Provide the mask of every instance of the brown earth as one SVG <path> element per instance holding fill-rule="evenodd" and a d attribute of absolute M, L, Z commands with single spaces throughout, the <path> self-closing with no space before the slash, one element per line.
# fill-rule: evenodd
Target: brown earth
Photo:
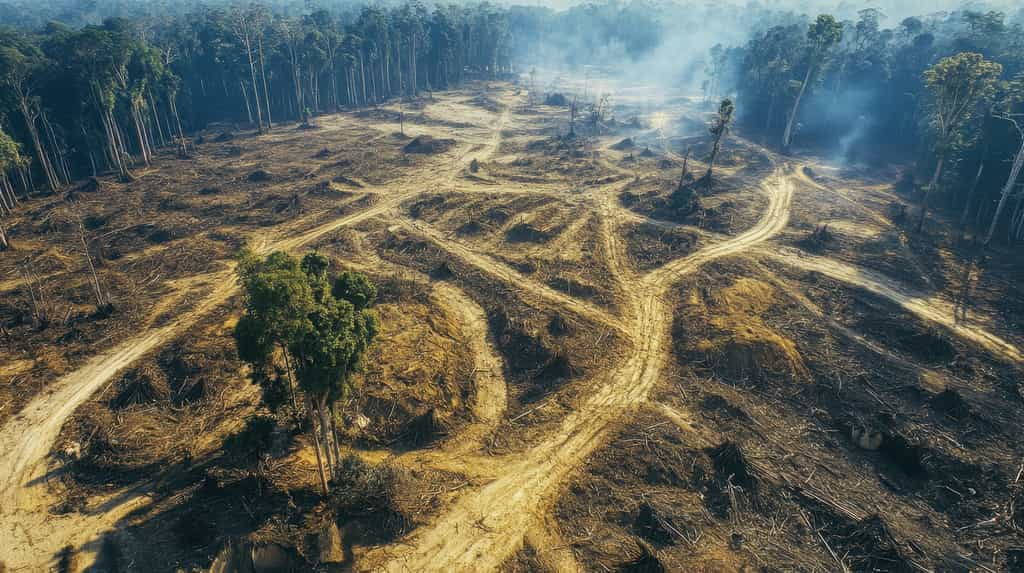
<path fill-rule="evenodd" d="M 260 138 L 247 133 L 203 145 L 192 160 L 164 157 L 127 187 L 100 177 L 98 189 L 30 201 L 10 227 L 16 250 L 0 259 L 6 296 L 0 314 L 10 352 L 0 364 L 0 559 L 13 571 L 42 569 L 69 555 L 105 567 L 125 558 L 156 571 L 224 564 L 244 554 L 310 568 L 334 560 L 358 571 L 500 571 L 1011 570 L 1022 545 L 1021 448 L 1014 427 L 1021 414 L 1019 319 L 1001 303 L 1015 304 L 1012 260 L 996 252 L 975 272 L 945 226 L 916 239 L 889 217 L 892 196 L 885 183 L 799 158 L 784 158 L 738 137 L 729 138 L 711 186 L 696 190 L 697 208 L 682 214 L 673 201 L 684 153 L 693 172 L 702 174 L 708 140 L 671 132 L 701 121 L 706 109 L 677 98 L 644 120 L 616 122 L 568 139 L 564 108 L 530 105 L 518 88 L 497 83 L 439 95 L 410 109 L 402 138 L 397 106 L 317 118 L 319 129 L 301 133 L 287 127 Z M 382 332 L 355 398 L 342 406 L 350 456 L 335 477 L 335 495 L 320 499 L 311 447 L 285 420 L 266 413 L 233 352 L 230 328 L 238 313 L 230 256 L 245 243 L 263 251 L 317 248 L 343 266 L 367 272 L 381 287 Z M 97 312 L 82 237 L 113 305 Z M 644 108 L 644 93 L 624 89 L 621 117 Z M 955 300 L 965 280 L 978 285 L 968 305 Z"/>

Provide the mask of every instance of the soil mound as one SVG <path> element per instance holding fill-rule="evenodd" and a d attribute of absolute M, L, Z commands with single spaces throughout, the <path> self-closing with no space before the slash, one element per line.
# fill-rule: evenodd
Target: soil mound
<path fill-rule="evenodd" d="M 511 227 L 506 233 L 506 237 L 508 241 L 517 243 L 528 242 L 546 242 L 552 238 L 552 233 L 546 230 L 537 227 L 529 223 L 520 223 Z"/>
<path fill-rule="evenodd" d="M 402 148 L 406 153 L 417 154 L 435 154 L 444 152 L 456 144 L 455 140 L 451 139 L 440 139 L 427 135 L 422 135 L 416 137 Z"/>
<path fill-rule="evenodd" d="M 747 380 L 763 381 L 780 376 L 792 381 L 805 381 L 810 379 L 810 374 L 794 342 L 766 325 L 763 318 L 775 304 L 775 290 L 771 285 L 755 279 L 742 278 L 714 295 L 707 295 L 713 300 L 701 300 L 697 295 L 689 303 L 711 318 L 710 322 L 717 332 L 695 344 L 696 350 L 705 356 L 714 371 L 728 380 Z"/>
<path fill-rule="evenodd" d="M 569 105 L 569 100 L 564 94 L 557 92 L 549 94 L 545 97 L 544 104 L 546 105 L 553 106 L 564 107 Z"/>
<path fill-rule="evenodd" d="M 249 182 L 267 182 L 273 180 L 273 175 L 269 172 L 265 170 L 259 169 L 249 174 L 247 178 Z"/>
<path fill-rule="evenodd" d="M 635 148 L 635 141 L 631 138 L 626 138 L 614 144 L 610 147 L 615 150 L 627 150 Z"/>
<path fill-rule="evenodd" d="M 117 393 L 110 403 L 113 408 L 122 409 L 131 406 L 169 400 L 171 395 L 171 389 L 165 373 L 160 369 L 150 364 L 143 365 L 126 373 L 117 386 Z"/>

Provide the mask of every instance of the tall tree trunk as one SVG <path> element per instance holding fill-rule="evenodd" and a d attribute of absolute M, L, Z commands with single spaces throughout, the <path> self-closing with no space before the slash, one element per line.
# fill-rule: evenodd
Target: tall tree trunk
<path fill-rule="evenodd" d="M 258 133 L 264 133 L 262 110 L 257 86 L 258 86 L 254 60 L 253 53 L 253 48 L 251 39 L 246 32 L 246 36 L 244 40 L 250 71 L 255 100 L 255 106 L 257 111 L 258 129 Z M 248 97 L 246 97 L 246 105 L 249 106 Z M 251 110 L 250 113 L 250 123 L 251 121 Z M 243 87 L 243 93 L 245 93 L 244 86 Z"/>
<path fill-rule="evenodd" d="M 9 200 L 13 206 L 18 206 L 19 201 L 9 178 L 7 174 L 3 173 L 4 174 L 0 174 L 0 180 L 8 195 Z"/>
<path fill-rule="evenodd" d="M 923 226 L 926 219 L 930 199 L 932 195 L 936 190 L 944 165 L 945 159 L 945 155 L 941 155 L 924 196 L 922 199 L 919 218 L 916 228 L 916 232 L 919 233 L 923 230 Z"/>
<path fill-rule="evenodd" d="M 340 106 L 339 103 L 339 97 L 337 85 L 337 70 L 332 64 L 330 85 L 333 111 L 337 112 Z"/>
<path fill-rule="evenodd" d="M 401 56 L 402 52 L 400 44 L 400 41 L 396 42 L 397 50 L 396 48 L 397 64 L 398 82 L 400 98 L 405 96 L 405 83 L 403 82 L 402 71 L 402 60 Z"/>
<path fill-rule="evenodd" d="M 79 212 L 78 217 L 80 239 L 90 271 L 92 279 L 92 284 L 97 301 L 97 308 L 104 306 L 105 302 L 104 298 L 96 270 L 94 266 L 86 237 L 84 226 Z"/>
<path fill-rule="evenodd" d="M 249 124 L 253 123 L 253 117 L 248 94 L 243 81 L 239 79 L 240 90 L 243 96 Z"/>
<path fill-rule="evenodd" d="M 339 464 L 339 460 L 334 457 L 335 448 L 333 446 L 329 420 L 327 408 L 326 396 L 319 398 L 316 404 L 317 411 L 320 423 L 320 436 L 324 447 L 326 460 L 329 474 L 333 479 L 335 471 Z"/>
<path fill-rule="evenodd" d="M 156 126 L 160 147 L 166 147 L 167 143 L 160 121 L 155 101 L 150 90 L 147 90 L 147 97 L 150 105 L 153 122 Z"/>
<path fill-rule="evenodd" d="M 792 135 L 794 123 L 798 113 L 801 100 L 804 94 L 815 65 L 812 61 L 809 65 L 803 81 L 792 108 L 783 137 L 783 150 L 788 151 L 792 141 Z"/>
<path fill-rule="evenodd" d="M 414 98 L 418 96 L 418 85 L 416 63 L 416 46 L 415 35 L 410 36 L 410 68 L 411 94 Z"/>
<path fill-rule="evenodd" d="M 180 155 L 185 158 L 188 154 L 188 150 L 179 115 L 176 104 L 176 94 L 170 92 L 168 99 L 169 105 L 173 114 L 178 132 L 179 143 L 180 147 Z"/>
<path fill-rule="evenodd" d="M 1021 132 L 1022 138 L 1021 146 L 1016 155 L 1010 173 L 1002 190 L 1001 195 L 984 242 L 985 247 L 989 245 L 997 228 L 999 220 L 1016 183 L 1016 180 L 1024 164 L 1024 131 L 1019 126 L 1017 131 Z"/>
<path fill-rule="evenodd" d="M 48 118 L 44 111 L 40 115 L 43 125 L 49 139 L 52 151 L 56 156 L 56 162 L 53 158 L 48 158 L 49 163 L 57 179 L 58 183 L 70 183 L 70 173 L 65 160 L 64 151 L 56 139 L 56 135 Z M 59 169 L 52 167 L 56 164 Z M 44 154 L 46 153 L 44 148 Z"/>
<path fill-rule="evenodd" d="M 711 154 L 709 158 L 707 170 L 704 177 L 707 179 L 709 184 L 711 179 L 716 158 L 720 151 L 720 145 L 723 134 L 716 134 Z"/>
<path fill-rule="evenodd" d="M 362 57 L 362 51 L 359 49 L 359 77 L 362 84 L 362 104 L 367 105 L 367 68 L 363 58 Z"/>
<path fill-rule="evenodd" d="M 959 223 L 961 236 L 967 224 L 971 206 L 984 171 L 985 163 L 984 153 L 980 162 L 971 186 L 968 191 Z"/>
<path fill-rule="evenodd" d="M 330 427 L 335 458 L 340 466 L 341 460 L 342 459 L 338 434 L 337 426 L 336 422 L 338 418 L 336 406 L 337 400 L 331 404 L 330 415 L 331 427 Z"/>
<path fill-rule="evenodd" d="M 29 196 L 33 188 L 30 177 L 30 173 L 24 166 L 19 166 L 17 170 L 22 186 L 23 196 L 26 200 Z"/>
<path fill-rule="evenodd" d="M 322 456 L 320 439 L 317 431 L 313 413 L 313 404 L 311 399 L 307 396 L 305 400 L 307 413 L 308 422 L 310 425 L 310 432 L 314 440 L 315 453 L 322 490 L 324 496 L 329 495 L 329 491 L 327 475 L 325 470 L 323 456 Z"/>
<path fill-rule="evenodd" d="M 150 166 L 150 159 L 147 147 L 146 139 L 141 122 L 139 109 L 136 103 L 132 101 L 131 106 L 131 114 L 135 130 L 141 156 L 145 165 Z"/>
<path fill-rule="evenodd" d="M 7 212 L 13 212 L 14 204 L 9 198 L 7 192 L 8 185 L 7 184 L 7 178 L 5 173 L 0 173 L 0 213 Z"/>
<path fill-rule="evenodd" d="M 57 191 L 59 184 L 56 175 L 44 151 L 35 123 L 35 119 L 29 108 L 27 98 L 19 94 L 18 100 L 19 106 L 21 112 L 34 147 L 37 160 L 44 175 L 48 188 L 52 191 Z"/>
<path fill-rule="evenodd" d="M 1024 194 L 1020 194 L 1018 197 L 1015 208 L 1010 220 L 1010 241 L 1019 240 L 1024 237 Z"/>
<path fill-rule="evenodd" d="M 270 95 L 268 89 L 268 85 L 266 77 L 266 67 L 264 57 L 262 38 L 262 33 L 257 38 L 258 52 L 260 63 L 260 70 L 262 83 L 264 94 L 264 101 L 266 108 L 266 116 L 267 128 L 268 130 L 272 129 L 271 111 L 270 104 Z"/>

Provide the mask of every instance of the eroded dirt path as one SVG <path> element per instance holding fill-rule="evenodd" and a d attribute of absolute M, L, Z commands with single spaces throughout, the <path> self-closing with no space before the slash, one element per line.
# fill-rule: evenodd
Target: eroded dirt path
<path fill-rule="evenodd" d="M 625 299 L 621 317 L 532 280 L 502 262 L 400 212 L 402 204 L 425 191 L 426 184 L 474 192 L 473 179 L 460 180 L 470 161 L 496 154 L 510 109 L 507 105 L 485 141 L 471 141 L 435 163 L 412 172 L 387 189 L 366 188 L 378 201 L 362 210 L 304 230 L 294 225 L 256 242 L 261 252 L 298 249 L 343 227 L 378 217 L 385 217 L 426 238 L 451 255 L 521 292 L 531 303 L 572 312 L 623 333 L 632 346 L 628 359 L 606 375 L 584 382 L 592 385 L 585 397 L 544 439 L 524 452 L 489 459 L 478 454 L 481 440 L 505 418 L 507 406 L 504 366 L 490 335 L 484 310 L 453 283 L 433 282 L 432 297 L 456 316 L 474 354 L 475 422 L 437 449 L 403 456 L 404 463 L 439 463 L 478 479 L 434 521 L 392 545 L 376 548 L 360 556 L 356 568 L 365 571 L 487 571 L 496 569 L 527 542 L 537 550 L 561 546 L 548 514 L 567 481 L 631 413 L 646 405 L 668 359 L 672 319 L 671 290 L 680 278 L 714 260 L 756 249 L 780 233 L 787 226 L 796 183 L 819 185 L 792 164 L 779 165 L 759 184 L 770 203 L 757 224 L 735 237 L 710 236 L 707 246 L 643 275 L 632 269 L 618 229 L 636 221 L 668 226 L 673 224 L 639 219 L 614 201 L 623 182 L 594 188 L 581 197 L 599 215 L 601 247 L 608 260 L 610 279 Z M 46 485 L 48 456 L 63 424 L 81 404 L 135 361 L 178 336 L 237 293 L 231 264 L 222 269 L 188 280 L 195 293 L 204 292 L 199 302 L 165 325 L 147 331 L 90 360 L 76 372 L 61 378 L 0 430 L 0 556 L 12 571 L 42 571 L 64 545 L 86 546 L 146 500 L 142 492 L 123 492 L 97 513 L 51 516 Z M 938 324 L 1008 360 L 1023 360 L 1015 346 L 975 325 L 955 322 L 952 305 L 937 297 L 914 291 L 880 275 L 826 258 L 809 256 L 787 248 L 760 249 L 766 257 L 858 286 L 893 301 L 922 318 Z M 655 405 L 674 425 L 692 430 L 694 421 L 687 411 Z M 551 567 L 562 572 L 580 569 L 570 553 L 551 556 Z"/>
<path fill-rule="evenodd" d="M 956 321 L 954 305 L 939 296 L 927 294 L 905 286 L 876 272 L 844 263 L 830 258 L 811 255 L 789 248 L 780 248 L 765 252 L 770 258 L 803 270 L 812 271 L 866 290 L 895 303 L 923 320 L 945 327 L 953 334 L 978 345 L 1000 358 L 1017 363 L 1024 361 L 1024 356 L 1015 345 L 979 326 L 966 321 Z"/>
<path fill-rule="evenodd" d="M 148 330 L 91 359 L 76 371 L 57 380 L 0 429 L 0 554 L 11 571 L 33 571 L 49 562 L 56 553 L 66 545 L 81 545 L 108 528 L 144 500 L 137 495 L 126 498 L 102 514 L 94 515 L 73 513 L 63 516 L 49 515 L 48 508 L 51 502 L 46 485 L 49 455 L 65 421 L 96 392 L 113 380 L 119 372 L 155 349 L 172 341 L 216 308 L 226 303 L 238 291 L 231 264 L 226 269 L 197 277 L 191 281 L 201 301 L 163 326 Z M 378 215 L 401 200 L 397 197 L 365 210 L 336 220 L 284 241 L 267 243 L 261 250 L 265 252 L 296 248 L 341 227 L 354 224 Z"/>
<path fill-rule="evenodd" d="M 199 302 L 163 326 L 148 330 L 91 359 L 74 372 L 57 380 L 0 429 L 0 557 L 10 571 L 45 571 L 58 552 L 67 545 L 86 546 L 146 500 L 140 491 L 117 492 L 101 505 L 103 509 L 95 513 L 74 513 L 62 516 L 50 515 L 49 508 L 53 502 L 47 488 L 49 455 L 64 423 L 80 406 L 124 369 L 155 349 L 170 342 L 238 292 L 231 262 L 224 269 L 191 279 Z M 378 190 L 379 201 L 365 209 L 286 237 L 271 235 L 253 240 L 259 253 L 297 249 L 343 227 L 353 225 L 393 210 L 420 191 L 425 180 L 454 180 L 474 157 L 492 155 L 499 147 L 501 131 L 510 114 L 507 105 L 492 128 L 492 135 L 486 143 L 461 146 L 454 160 L 418 169 L 384 193 Z"/>
<path fill-rule="evenodd" d="M 568 477 L 603 443 L 607 434 L 622 417 L 645 402 L 659 377 L 666 357 L 672 313 L 665 296 L 676 279 L 714 259 L 741 251 L 768 239 L 786 226 L 793 187 L 791 180 L 778 171 L 763 185 L 770 198 L 769 210 L 754 228 L 732 239 L 714 245 L 644 276 L 634 288 L 638 311 L 629 328 L 634 345 L 631 357 L 598 385 L 579 409 L 569 414 L 551 435 L 538 445 L 503 466 L 501 475 L 489 483 L 462 496 L 433 523 L 418 530 L 402 542 L 369 553 L 356 565 L 362 571 L 492 571 L 520 548 L 528 531 L 542 519 Z"/>

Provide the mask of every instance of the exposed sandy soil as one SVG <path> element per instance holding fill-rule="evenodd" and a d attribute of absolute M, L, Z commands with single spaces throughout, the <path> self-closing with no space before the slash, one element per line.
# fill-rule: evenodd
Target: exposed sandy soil
<path fill-rule="evenodd" d="M 78 290 L 49 296 L 56 308 L 83 315 L 32 335 L 25 301 L 0 309 L 29 336 L 0 366 L 5 380 L 26 380 L 28 391 L 6 388 L 0 445 L 0 558 L 13 572 L 45 569 L 69 544 L 86 563 L 113 546 L 157 570 L 180 566 L 208 567 L 213 553 L 232 538 L 283 546 L 309 567 L 316 563 L 307 540 L 328 519 L 343 527 L 352 569 L 360 571 L 482 571 L 1009 570 L 1023 527 L 1019 441 L 1021 333 L 991 294 L 1006 286 L 1002 258 L 985 270 L 995 289 L 975 298 L 965 318 L 957 316 L 958 259 L 941 239 L 919 246 L 887 215 L 892 196 L 885 187 L 801 158 L 784 158 L 737 137 L 730 140 L 699 209 L 679 218 L 664 210 L 688 148 L 691 169 L 701 172 L 707 141 L 684 127 L 704 114 L 692 100 L 665 101 L 654 115 L 565 137 L 565 109 L 529 105 L 516 87 L 500 84 L 445 94 L 406 111 L 406 138 L 399 137 L 397 106 L 320 118 L 314 147 L 286 129 L 262 138 L 238 137 L 189 162 L 163 158 L 140 178 L 136 195 L 103 181 L 100 192 L 127 198 L 88 206 L 90 216 L 110 217 L 88 235 L 98 248 L 123 251 L 99 272 L 118 303 L 113 316 L 88 318 L 89 291 L 76 228 L 64 224 L 53 237 L 32 220 L 68 218 L 57 198 L 40 200 L 11 232 L 41 282 L 62 278 Z M 344 496 L 318 501 L 310 447 L 293 435 L 270 468 L 228 455 L 227 443 L 260 409 L 229 355 L 218 368 L 221 401 L 232 406 L 190 450 L 187 470 L 159 469 L 183 454 L 145 458 L 150 476 L 100 488 L 62 469 L 60 431 L 102 416 L 91 410 L 152 366 L 197 335 L 212 345 L 234 315 L 231 252 L 244 242 L 262 251 L 317 249 L 389 286 L 380 307 L 384 334 L 359 399 L 346 406 L 346 415 L 365 414 L 370 422 L 349 427 L 355 470 L 338 478 L 340 492 L 361 492 L 367 475 L 392 485 L 373 511 L 359 513 Z M 193 233 L 152 245 L 102 240 L 103 226 L 132 218 Z M 165 190 L 186 171 L 202 172 L 189 186 L 211 185 L 217 169 L 229 169 L 238 189 L 177 197 Z M 144 550 L 140 540 L 183 524 L 204 524 L 192 547 L 165 535 Z M 451 141 L 432 153 L 401 153 L 416 135 Z M 132 406 L 128 425 L 159 430 L 154 413 Z M 637 114 L 646 91 L 624 90 L 620 114 Z M 0 287 L 21 294 L 37 279 L 11 274 Z M 812 231 L 827 224 L 834 239 L 809 242 Z M 79 332 L 67 349 L 57 343 L 72 326 Z M 265 182 L 248 181 L 258 167 L 271 173 Z M 268 488 L 262 497 L 245 493 L 252 482 Z M 186 203 L 158 211 L 163 198 Z M 188 255 L 204 257 L 194 267 L 180 262 Z M 88 499 L 69 505 L 69 491 Z"/>

